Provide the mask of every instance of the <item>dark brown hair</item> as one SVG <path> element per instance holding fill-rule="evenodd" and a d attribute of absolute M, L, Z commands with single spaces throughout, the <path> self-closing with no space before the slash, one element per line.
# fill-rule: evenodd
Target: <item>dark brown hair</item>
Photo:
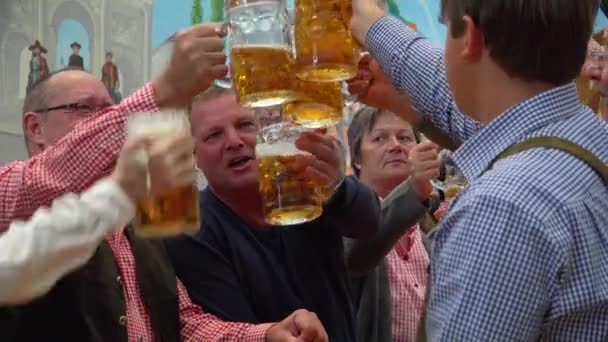
<path fill-rule="evenodd" d="M 585 59 L 587 47 L 599 5 L 598 0 L 441 0 L 441 20 L 447 23 L 454 38 L 460 37 L 465 31 L 463 16 L 470 16 L 482 35 L 485 43 L 489 48 L 491 58 L 510 76 L 529 81 L 547 82 L 557 86 L 571 82 L 579 73 Z"/>
<path fill-rule="evenodd" d="M 354 173 L 358 177 L 360 174 L 360 170 L 355 166 L 360 162 L 361 156 L 361 146 L 363 138 L 365 135 L 373 130 L 378 119 L 383 115 L 388 114 L 398 116 L 391 112 L 372 107 L 364 107 L 353 115 L 353 118 L 348 128 L 347 134 L 350 156 L 351 167 Z M 415 129 L 413 130 L 417 144 L 421 139 L 419 132 Z"/>

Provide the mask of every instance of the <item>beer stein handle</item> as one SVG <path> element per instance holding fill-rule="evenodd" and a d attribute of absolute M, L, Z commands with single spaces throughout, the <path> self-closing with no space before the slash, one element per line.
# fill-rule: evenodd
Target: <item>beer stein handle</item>
<path fill-rule="evenodd" d="M 326 203 L 330 200 L 340 187 L 344 181 L 346 177 L 347 159 L 347 150 L 344 144 L 339 138 L 335 140 L 339 152 L 340 162 L 340 173 L 338 177 L 332 184 L 328 184 L 323 190 L 324 203 Z"/>
<path fill-rule="evenodd" d="M 230 53 L 230 11 L 229 13 L 230 5 L 230 0 L 226 0 L 224 8 L 224 21 L 221 29 L 221 33 L 224 38 L 224 42 L 225 52 L 227 57 L 226 64 L 227 62 L 228 71 L 225 77 L 221 79 L 215 81 L 215 85 L 221 88 L 229 89 L 232 88 L 231 74 Z"/>

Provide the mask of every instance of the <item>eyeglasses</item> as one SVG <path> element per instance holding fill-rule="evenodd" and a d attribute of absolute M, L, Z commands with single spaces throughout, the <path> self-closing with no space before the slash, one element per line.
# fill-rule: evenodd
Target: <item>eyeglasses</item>
<path fill-rule="evenodd" d="M 49 108 L 41 109 L 33 111 L 37 113 L 48 112 L 58 110 L 62 110 L 68 113 L 75 114 L 81 116 L 89 116 L 94 114 L 100 110 L 109 106 L 109 105 L 102 106 L 98 107 L 92 107 L 85 104 L 74 103 L 70 104 L 61 105 Z"/>

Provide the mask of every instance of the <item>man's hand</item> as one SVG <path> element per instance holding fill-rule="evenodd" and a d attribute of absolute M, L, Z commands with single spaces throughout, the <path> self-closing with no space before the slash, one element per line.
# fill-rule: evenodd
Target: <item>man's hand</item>
<path fill-rule="evenodd" d="M 227 73 L 226 58 L 221 24 L 202 24 L 193 26 L 187 30 L 176 34 L 172 56 L 168 66 L 159 78 L 152 83 L 158 99 L 160 107 L 180 108 L 186 105 L 194 96 L 208 88 L 214 80 L 224 78 Z"/>
<path fill-rule="evenodd" d="M 588 42 L 587 55 L 585 61 L 581 70 L 580 77 L 584 79 L 591 80 L 599 80 L 602 72 L 603 66 L 599 58 L 593 56 L 594 52 L 602 51 L 602 47 L 593 39 Z"/>
<path fill-rule="evenodd" d="M 335 137 L 324 134 L 324 130 L 318 130 L 316 131 L 308 131 L 301 134 L 296 141 L 296 147 L 301 150 L 311 153 L 315 157 L 308 166 L 307 172 L 321 184 L 325 184 L 329 191 L 326 197 L 330 197 L 345 177 L 345 168 L 344 151 Z"/>
<path fill-rule="evenodd" d="M 421 201 L 428 199 L 432 191 L 431 180 L 439 178 L 439 170 L 441 163 L 439 156 L 439 147 L 434 143 L 427 140 L 413 147 L 409 153 L 409 164 L 411 181 L 412 187 Z"/>
<path fill-rule="evenodd" d="M 194 141 L 189 131 L 185 131 L 160 138 L 156 138 L 155 143 L 151 145 L 148 152 L 149 158 L 148 166 L 150 178 L 150 195 L 160 195 L 178 188 L 188 186 L 194 186 L 195 182 L 195 166 L 193 153 L 194 149 Z"/>
<path fill-rule="evenodd" d="M 306 310 L 298 310 L 281 322 L 271 327 L 268 331 L 266 337 L 267 342 L 328 342 L 329 340 L 328 336 L 323 326 L 317 316 L 313 313 Z"/>
<path fill-rule="evenodd" d="M 158 195 L 183 186 L 194 184 L 193 141 L 189 134 L 185 133 L 161 137 L 155 135 L 143 136 L 127 141 L 119 157 L 114 171 L 110 178 L 114 180 L 125 192 L 134 203 L 151 195 Z M 148 157 L 147 166 L 140 157 L 143 149 Z M 148 185 L 148 174 L 150 183 Z"/>
<path fill-rule="evenodd" d="M 356 96 L 358 101 L 367 105 L 389 111 L 399 115 L 405 120 L 415 125 L 419 118 L 418 114 L 411 108 L 409 97 L 399 92 L 386 74 L 381 68 L 377 61 L 368 54 L 362 57 L 359 63 L 357 76 L 351 80 L 347 81 L 348 89 L 351 95 Z"/>
<path fill-rule="evenodd" d="M 364 47 L 367 34 L 372 25 L 380 18 L 386 15 L 384 10 L 377 1 L 369 0 L 353 0 L 352 2 L 353 14 L 350 26 L 353 37 Z"/>

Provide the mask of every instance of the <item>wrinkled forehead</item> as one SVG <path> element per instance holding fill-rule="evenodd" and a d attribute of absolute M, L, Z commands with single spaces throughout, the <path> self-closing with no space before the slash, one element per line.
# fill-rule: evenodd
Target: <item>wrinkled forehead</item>
<path fill-rule="evenodd" d="M 227 126 L 244 119 L 254 119 L 254 114 L 252 110 L 243 107 L 238 104 L 236 97 L 232 94 L 223 94 L 216 97 L 195 102 L 192 106 L 191 111 L 191 120 L 193 127 L 199 130 L 203 130 L 210 129 L 214 127 L 222 127 Z"/>

